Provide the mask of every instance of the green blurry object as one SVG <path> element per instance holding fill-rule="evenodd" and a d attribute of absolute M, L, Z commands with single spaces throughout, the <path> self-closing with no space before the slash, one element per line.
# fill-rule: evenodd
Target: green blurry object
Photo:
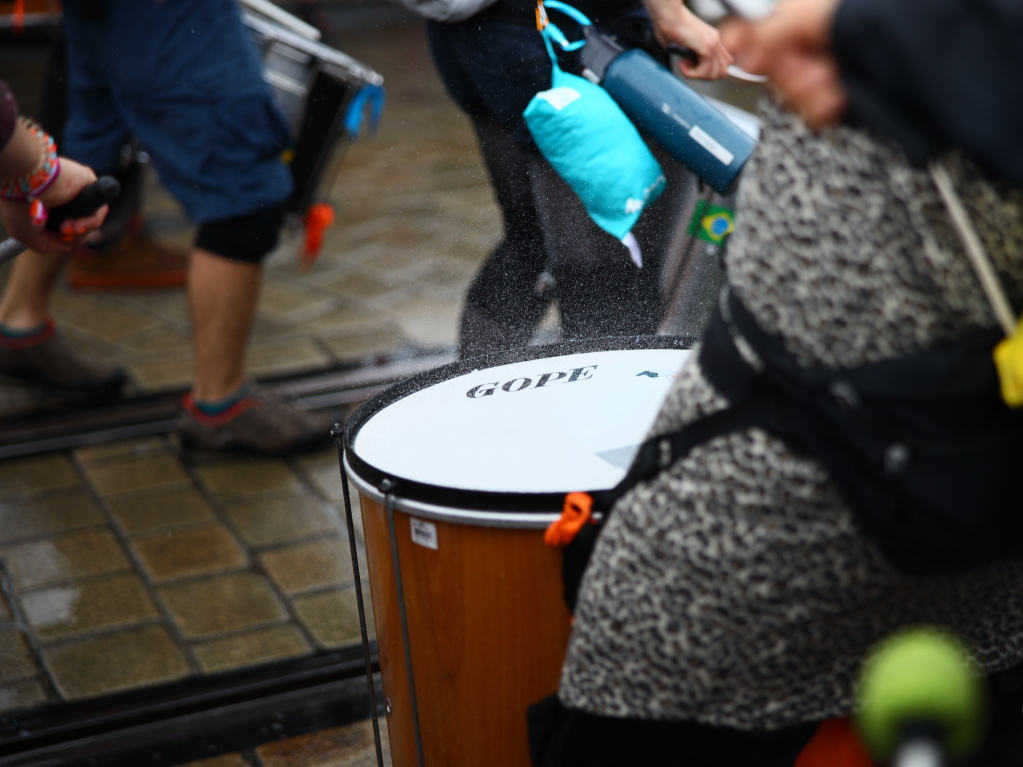
<path fill-rule="evenodd" d="M 899 749 L 908 730 L 918 728 L 933 731 L 940 740 L 939 745 L 948 758 L 955 760 L 966 756 L 978 745 L 982 735 L 986 706 L 982 682 L 968 667 L 968 656 L 962 645 L 948 634 L 930 629 L 915 629 L 898 634 L 879 645 L 864 666 L 857 695 L 857 723 L 863 738 L 875 758 L 888 761 Z"/>

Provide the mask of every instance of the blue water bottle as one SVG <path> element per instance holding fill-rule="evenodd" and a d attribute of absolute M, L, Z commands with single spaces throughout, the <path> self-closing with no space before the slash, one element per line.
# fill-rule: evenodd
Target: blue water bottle
<path fill-rule="evenodd" d="M 719 193 L 728 194 L 734 186 L 742 168 L 755 147 L 755 140 L 737 126 L 705 98 L 680 80 L 643 50 L 634 48 L 621 54 L 608 65 L 601 84 L 640 130 L 650 136 L 675 158 Z"/>
<path fill-rule="evenodd" d="M 577 52 L 583 76 L 600 85 L 607 91 L 639 130 L 662 146 L 670 155 L 720 194 L 727 195 L 733 191 L 741 170 L 755 147 L 756 141 L 711 103 L 640 48 L 626 50 L 605 34 L 595 28 L 586 16 L 573 7 L 558 0 L 544 0 L 543 6 L 566 14 L 580 25 L 584 38 L 570 43 L 552 23 L 555 40 L 560 40 L 563 50 Z"/>

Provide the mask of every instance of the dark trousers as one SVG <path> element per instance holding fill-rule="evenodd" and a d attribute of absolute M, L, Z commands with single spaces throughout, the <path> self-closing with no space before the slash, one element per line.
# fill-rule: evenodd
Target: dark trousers
<path fill-rule="evenodd" d="M 659 274 L 663 256 L 676 222 L 670 212 L 677 207 L 683 169 L 659 154 L 669 185 L 662 197 L 644 213 L 634 231 L 644 256 L 643 268 L 635 266 L 625 245 L 593 223 L 579 199 L 540 155 L 521 116 L 534 94 L 550 87 L 551 64 L 546 50 L 535 27 L 481 18 L 458 24 L 427 23 L 430 47 L 439 72 L 451 96 L 473 121 L 480 147 L 504 221 L 504 236 L 474 277 L 466 297 L 460 336 L 460 355 L 465 356 L 526 345 L 543 318 L 552 300 L 557 303 L 563 338 L 655 334 L 662 314 Z M 541 277 L 545 272 L 553 277 L 553 287 Z"/>

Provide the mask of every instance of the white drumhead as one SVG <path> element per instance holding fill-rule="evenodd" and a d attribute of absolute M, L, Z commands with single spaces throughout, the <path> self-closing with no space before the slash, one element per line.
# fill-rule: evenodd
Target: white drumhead
<path fill-rule="evenodd" d="M 558 493 L 611 488 L 621 480 L 639 444 L 644 440 L 669 388 L 691 352 L 679 349 L 627 349 L 581 353 L 528 360 L 469 372 L 421 389 L 382 408 L 365 422 L 354 437 L 351 448 L 362 461 L 391 476 L 432 485 L 464 490 L 521 493 Z"/>

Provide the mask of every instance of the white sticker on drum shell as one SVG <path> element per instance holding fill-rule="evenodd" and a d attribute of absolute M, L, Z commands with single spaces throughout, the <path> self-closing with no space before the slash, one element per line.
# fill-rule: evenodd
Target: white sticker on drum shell
<path fill-rule="evenodd" d="M 417 544 L 434 550 L 438 550 L 438 541 L 437 528 L 435 524 L 415 518 L 410 518 L 411 533 L 412 541 Z"/>

